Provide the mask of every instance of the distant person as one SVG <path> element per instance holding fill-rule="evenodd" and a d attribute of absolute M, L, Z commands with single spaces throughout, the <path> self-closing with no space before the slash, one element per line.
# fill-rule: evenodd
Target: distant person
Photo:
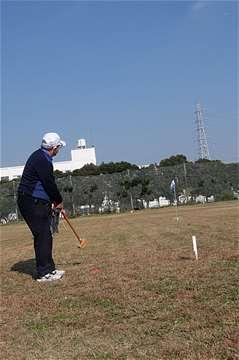
<path fill-rule="evenodd" d="M 52 161 L 62 147 L 66 145 L 64 141 L 61 140 L 59 135 L 55 133 L 48 133 L 43 136 L 41 148 L 32 153 L 26 163 L 21 179 L 18 190 L 18 206 L 21 213 L 28 226 L 33 234 L 37 273 L 38 276 L 37 281 L 42 282 L 52 281 L 60 279 L 64 274 L 64 270 L 57 270 L 52 256 L 52 250 L 53 240 L 50 227 L 51 223 L 52 202 L 54 205 L 54 210 L 59 212 L 63 210 L 63 200 L 55 182 Z"/>

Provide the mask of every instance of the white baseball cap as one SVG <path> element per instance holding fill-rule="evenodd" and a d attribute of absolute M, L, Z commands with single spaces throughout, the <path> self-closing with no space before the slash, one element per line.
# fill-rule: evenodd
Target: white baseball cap
<path fill-rule="evenodd" d="M 59 135 L 56 133 L 46 133 L 43 137 L 41 145 L 42 148 L 47 149 L 48 149 L 59 146 L 62 147 L 66 146 L 66 145 L 65 141 L 61 140 Z"/>

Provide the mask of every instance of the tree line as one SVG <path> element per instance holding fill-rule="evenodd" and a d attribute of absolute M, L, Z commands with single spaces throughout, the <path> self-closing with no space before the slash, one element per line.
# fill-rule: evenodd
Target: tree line
<path fill-rule="evenodd" d="M 88 206 L 92 212 L 98 212 L 102 205 L 102 203 L 108 199 L 108 204 L 112 209 L 117 203 L 121 211 L 142 208 L 143 202 L 148 202 L 160 196 L 164 196 L 173 202 L 173 196 L 170 190 L 170 184 L 173 178 L 176 184 L 176 192 L 178 197 L 181 194 L 186 194 L 193 199 L 198 195 L 210 196 L 214 195 L 216 201 L 233 199 L 239 188 L 239 163 L 226 164 L 220 161 L 199 160 L 195 162 L 189 162 L 184 155 L 177 155 L 161 161 L 159 164 L 152 164 L 148 167 L 140 168 L 136 165 L 125 162 L 102 164 L 98 166 L 92 164 L 86 165 L 82 168 L 72 172 L 62 173 L 55 170 L 55 175 L 58 186 L 63 196 L 65 207 L 73 216 L 79 214 L 82 206 Z M 16 210 L 16 195 L 19 178 L 11 181 L 2 181 L 0 189 L 0 215 L 4 216 Z"/>

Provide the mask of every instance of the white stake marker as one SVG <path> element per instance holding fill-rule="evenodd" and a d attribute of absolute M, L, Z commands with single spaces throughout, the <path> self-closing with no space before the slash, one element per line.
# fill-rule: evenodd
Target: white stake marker
<path fill-rule="evenodd" d="M 195 254 L 196 260 L 198 260 L 198 256 L 197 243 L 196 236 L 192 236 L 193 248 L 193 250 Z"/>

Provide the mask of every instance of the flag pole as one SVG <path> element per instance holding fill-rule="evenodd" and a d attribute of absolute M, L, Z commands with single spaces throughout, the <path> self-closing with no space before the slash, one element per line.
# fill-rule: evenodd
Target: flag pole
<path fill-rule="evenodd" d="M 178 212 L 177 198 L 176 193 L 176 187 L 174 187 L 174 195 L 176 207 L 176 217 L 177 223 L 179 221 Z"/>
<path fill-rule="evenodd" d="M 170 190 L 173 192 L 174 196 L 174 202 L 176 207 L 175 211 L 176 209 L 176 218 L 177 222 L 179 221 L 178 212 L 177 200 L 176 191 L 176 186 L 174 178 L 171 182 L 170 186 Z"/>

